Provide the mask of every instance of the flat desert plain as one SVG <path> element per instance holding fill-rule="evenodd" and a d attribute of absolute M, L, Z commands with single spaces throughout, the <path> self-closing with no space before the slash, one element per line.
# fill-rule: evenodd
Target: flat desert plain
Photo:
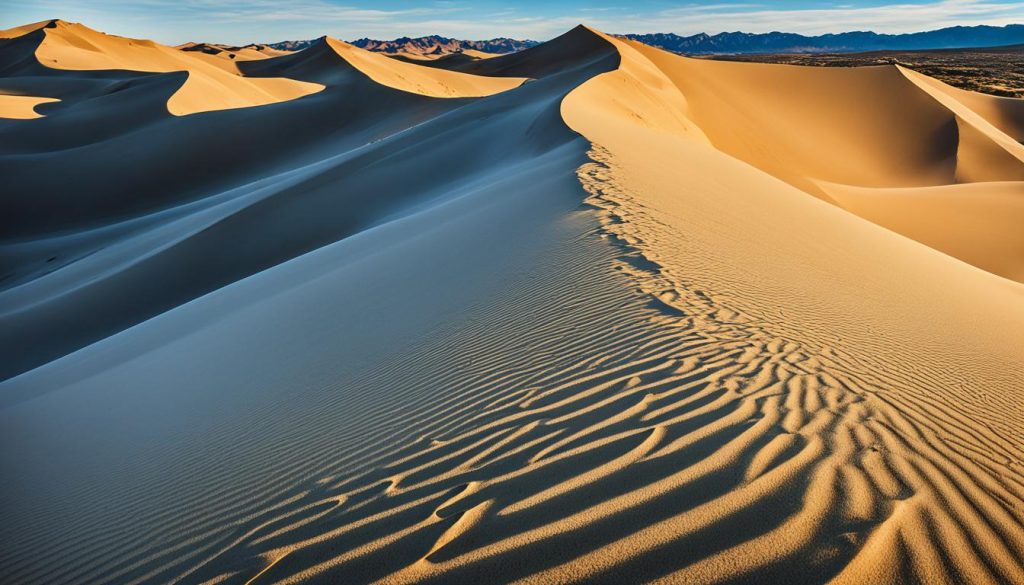
<path fill-rule="evenodd" d="M 859 53 L 821 53 L 745 55 L 724 55 L 713 57 L 718 59 L 789 64 L 843 67 L 888 64 L 899 64 L 938 79 L 956 87 L 1006 97 L 1024 97 L 1024 45 L 959 49 L 940 49 L 909 51 L 875 51 Z"/>
<path fill-rule="evenodd" d="M 1024 583 L 1024 100 L 963 91 L 901 65 L 826 68 L 689 59 L 581 26 L 519 54 L 416 62 L 369 52 L 326 36 L 301 52 L 174 48 L 56 20 L 0 31 L 0 583 L 808 583 Z"/>

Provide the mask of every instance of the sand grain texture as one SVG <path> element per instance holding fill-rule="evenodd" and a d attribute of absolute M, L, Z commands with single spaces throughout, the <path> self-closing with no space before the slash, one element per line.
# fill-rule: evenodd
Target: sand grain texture
<path fill-rule="evenodd" d="M 111 59 L 95 70 L 40 68 L 48 56 L 78 60 L 80 48 L 25 40 L 51 29 L 22 27 L 0 49 L 0 94 L 55 96 L 36 119 L 0 119 L 0 170 L 14 189 L 0 197 L 8 228 L 0 242 L 0 349 L 9 356 L 0 385 L 0 581 L 15 583 L 577 583 L 1024 583 L 1024 311 L 1020 103 L 960 92 L 898 67 L 832 70 L 690 60 L 580 27 L 520 54 L 421 65 L 370 53 L 325 37 L 302 52 L 241 61 L 202 51 L 168 50 L 241 83 L 272 79 L 322 88 L 304 97 L 176 116 L 169 108 L 183 77 L 141 60 L 166 51 L 104 38 Z"/>

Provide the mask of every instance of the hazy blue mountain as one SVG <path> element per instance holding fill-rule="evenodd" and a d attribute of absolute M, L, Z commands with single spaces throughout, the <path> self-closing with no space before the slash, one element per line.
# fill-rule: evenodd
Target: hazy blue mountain
<path fill-rule="evenodd" d="M 882 34 L 861 31 L 813 36 L 777 32 L 765 33 L 752 33 L 732 32 L 709 35 L 703 33 L 690 36 L 682 36 L 671 33 L 639 34 L 627 34 L 622 36 L 678 53 L 693 54 L 737 53 L 822 52 L 854 52 L 884 50 L 940 49 L 997 46 L 1024 43 L 1024 25 L 1000 26 L 959 26 L 924 32 L 905 34 Z"/>
<path fill-rule="evenodd" d="M 393 53 L 443 54 L 456 53 L 469 49 L 493 53 L 507 53 L 516 52 L 537 45 L 539 41 L 502 38 L 475 41 L 454 39 L 436 35 L 415 38 L 403 37 L 392 40 L 378 40 L 366 38 L 350 41 L 353 45 L 376 52 Z M 307 47 L 314 41 L 286 41 L 270 44 L 274 49 L 296 51 Z"/>

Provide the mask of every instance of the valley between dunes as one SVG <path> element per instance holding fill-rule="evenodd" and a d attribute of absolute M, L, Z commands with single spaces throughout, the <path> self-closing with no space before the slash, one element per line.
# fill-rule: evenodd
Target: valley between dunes
<path fill-rule="evenodd" d="M 1024 130 L 1024 101 L 965 92 L 901 67 L 817 68 L 688 59 L 581 26 L 524 52 L 478 59 L 438 59 L 428 66 L 371 53 L 326 36 L 302 52 L 231 57 L 106 35 L 75 23 L 48 21 L 0 32 L 0 426 L 0 583 L 1024 583 Z"/>

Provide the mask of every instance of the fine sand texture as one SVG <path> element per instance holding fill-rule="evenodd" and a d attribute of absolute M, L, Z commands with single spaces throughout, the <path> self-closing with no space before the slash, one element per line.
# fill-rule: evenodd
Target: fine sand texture
<path fill-rule="evenodd" d="M 174 49 L 49 20 L 0 35 L 0 283 L 0 583 L 841 583 L 1024 583 L 1024 161 L 1022 101 L 960 91 L 902 67 L 817 68 L 688 59 L 582 27 L 517 54 L 423 62 L 370 53 L 325 36 L 303 52 L 229 57 L 234 48 L 195 44 Z M 311 91 L 262 102 L 225 102 L 222 88 L 243 96 L 264 82 Z M 188 84 L 206 74 L 216 90 Z"/>

